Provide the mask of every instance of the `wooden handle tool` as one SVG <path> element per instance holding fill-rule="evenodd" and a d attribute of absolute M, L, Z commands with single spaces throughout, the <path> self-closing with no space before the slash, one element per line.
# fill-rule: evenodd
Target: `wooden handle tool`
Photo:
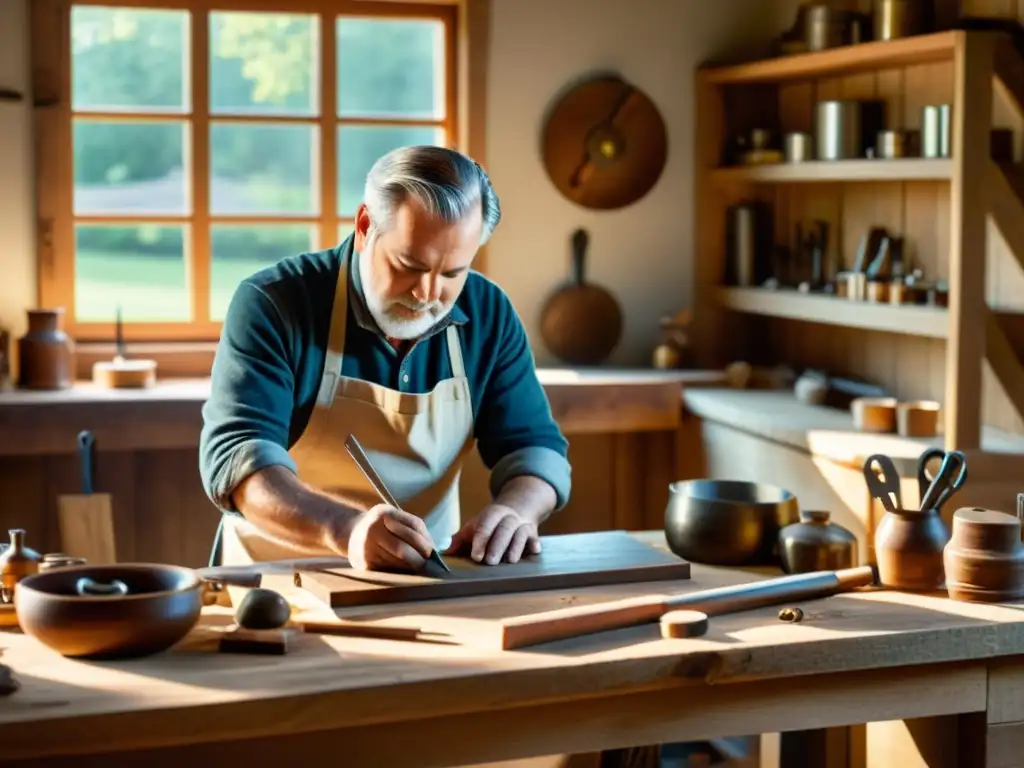
<path fill-rule="evenodd" d="M 749 583 L 698 591 L 671 596 L 648 596 L 562 609 L 503 620 L 501 624 L 501 649 L 512 649 L 660 620 L 666 614 L 684 609 L 689 612 L 699 612 L 711 616 L 802 600 L 818 599 L 876 583 L 875 572 L 871 565 L 836 571 L 823 571 L 787 576 Z"/>
<path fill-rule="evenodd" d="M 105 565 L 117 562 L 113 517 L 112 498 L 110 494 L 95 492 L 95 437 L 89 430 L 82 430 L 77 437 L 77 450 L 80 462 L 80 494 L 63 494 L 58 497 L 59 523 L 61 551 L 67 555 L 84 558 L 91 565 Z"/>

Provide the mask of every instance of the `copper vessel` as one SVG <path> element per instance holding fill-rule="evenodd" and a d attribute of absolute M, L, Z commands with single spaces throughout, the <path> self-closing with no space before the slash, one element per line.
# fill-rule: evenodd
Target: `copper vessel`
<path fill-rule="evenodd" d="M 64 310 L 60 308 L 28 310 L 28 331 L 18 341 L 19 369 L 19 388 L 52 390 L 70 388 L 73 382 L 74 343 L 61 327 Z"/>

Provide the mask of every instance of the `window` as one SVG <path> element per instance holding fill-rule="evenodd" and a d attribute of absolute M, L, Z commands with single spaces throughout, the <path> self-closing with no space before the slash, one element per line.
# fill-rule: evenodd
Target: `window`
<path fill-rule="evenodd" d="M 128 340 L 216 340 L 230 298 L 241 279 L 284 256 L 334 245 L 349 234 L 367 170 L 378 156 L 397 146 L 428 143 L 455 147 L 454 5 L 363 0 L 111 0 L 39 0 L 49 8 L 33 21 L 36 41 L 44 38 L 46 12 L 63 33 L 64 46 L 35 45 L 39 113 L 40 296 L 43 306 L 64 306 L 69 333 L 79 340 L 110 340 L 114 316 L 120 307 Z"/>

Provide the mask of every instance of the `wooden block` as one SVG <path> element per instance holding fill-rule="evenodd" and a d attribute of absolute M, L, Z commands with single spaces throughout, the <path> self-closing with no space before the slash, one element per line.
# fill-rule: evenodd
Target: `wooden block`
<path fill-rule="evenodd" d="M 708 628 L 708 617 L 704 612 L 687 610 L 668 611 L 660 620 L 661 635 L 666 638 L 691 638 L 706 635 Z"/>
<path fill-rule="evenodd" d="M 301 586 L 333 608 L 557 589 L 567 589 L 615 584 L 690 579 L 690 564 L 685 560 L 642 543 L 623 531 L 599 532 L 541 537 L 542 551 L 539 555 L 523 558 L 519 563 L 479 564 L 466 557 L 445 557 L 452 573 L 446 573 L 430 563 L 424 574 L 408 574 L 357 571 L 347 568 L 311 570 L 297 568 Z"/>
<path fill-rule="evenodd" d="M 232 626 L 221 634 L 218 648 L 220 652 L 282 655 L 287 653 L 297 636 L 301 633 L 301 629 L 294 627 L 288 627 L 266 630 L 253 630 Z"/>

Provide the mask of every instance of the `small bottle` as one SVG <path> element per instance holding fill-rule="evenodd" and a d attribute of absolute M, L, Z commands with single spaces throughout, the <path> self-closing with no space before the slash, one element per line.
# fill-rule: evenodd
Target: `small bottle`
<path fill-rule="evenodd" d="M 4 603 L 13 601 L 14 588 L 19 581 L 26 576 L 38 573 L 42 557 L 39 553 L 25 545 L 24 541 L 25 533 L 24 529 L 9 529 L 10 545 L 0 556 L 0 583 Z"/>

